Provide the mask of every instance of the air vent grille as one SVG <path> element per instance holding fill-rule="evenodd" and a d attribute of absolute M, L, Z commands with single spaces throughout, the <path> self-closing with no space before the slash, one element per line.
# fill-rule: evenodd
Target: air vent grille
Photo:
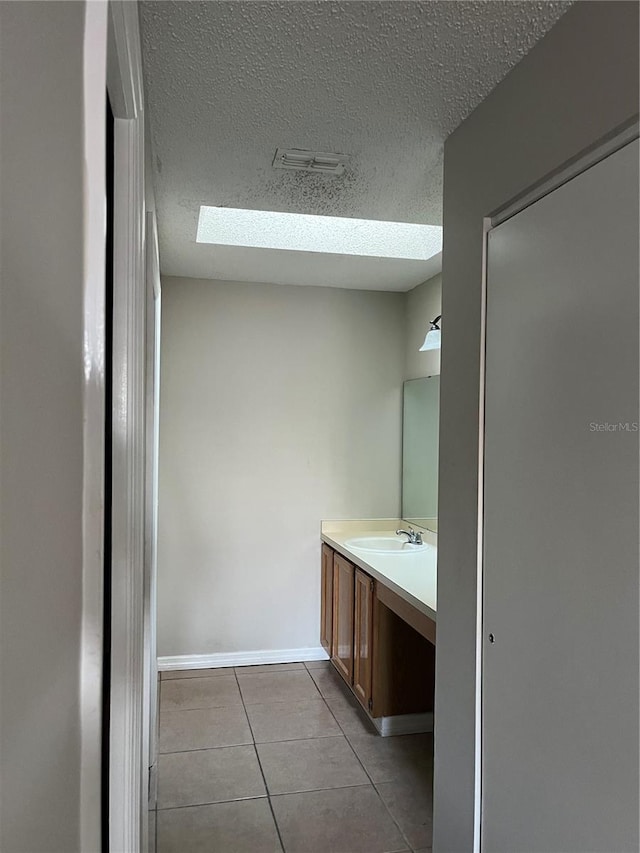
<path fill-rule="evenodd" d="M 273 168 L 300 171 L 304 171 L 336 176 L 343 174 L 348 159 L 347 155 L 331 153 L 316 152 L 299 149 L 286 149 L 278 148 L 273 159 Z"/>

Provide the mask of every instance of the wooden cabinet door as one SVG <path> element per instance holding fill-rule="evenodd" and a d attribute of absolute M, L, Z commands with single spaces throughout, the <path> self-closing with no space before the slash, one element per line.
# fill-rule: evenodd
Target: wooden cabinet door
<path fill-rule="evenodd" d="M 334 567 L 333 582 L 333 631 L 331 659 L 337 669 L 348 684 L 353 685 L 353 649 L 354 627 L 354 582 L 355 566 L 336 552 L 333 562 Z"/>
<path fill-rule="evenodd" d="M 366 574 L 356 567 L 355 574 L 354 642 L 354 659 L 353 686 L 355 694 L 366 709 L 370 710 L 372 695 L 372 637 L 373 597 L 374 581 Z"/>
<path fill-rule="evenodd" d="M 332 653 L 333 602 L 333 569 L 334 551 L 327 545 L 323 543 L 322 548 L 321 589 L 321 644 L 330 656 Z"/>

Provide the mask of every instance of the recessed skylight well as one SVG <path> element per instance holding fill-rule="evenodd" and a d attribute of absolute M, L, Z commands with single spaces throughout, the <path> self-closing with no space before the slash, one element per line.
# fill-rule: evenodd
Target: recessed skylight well
<path fill-rule="evenodd" d="M 215 207 L 201 205 L 196 242 L 212 244 L 297 251 L 389 258 L 427 260 L 442 251 L 442 226 L 325 216 Z"/>

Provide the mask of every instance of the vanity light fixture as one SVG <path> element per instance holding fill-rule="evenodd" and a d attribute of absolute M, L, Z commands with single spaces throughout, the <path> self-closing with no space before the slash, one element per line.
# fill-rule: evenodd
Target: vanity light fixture
<path fill-rule="evenodd" d="M 425 337 L 424 343 L 422 345 L 419 349 L 419 351 L 427 351 L 440 349 L 441 345 L 441 330 L 438 324 L 442 317 L 442 315 L 438 315 L 432 322 L 431 320 L 430 328 Z"/>

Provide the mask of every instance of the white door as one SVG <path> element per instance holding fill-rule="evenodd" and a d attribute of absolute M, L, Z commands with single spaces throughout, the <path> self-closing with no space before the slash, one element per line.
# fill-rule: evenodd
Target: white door
<path fill-rule="evenodd" d="M 639 147 L 636 140 L 489 232 L 487 291 L 482 714 L 482 853 L 619 853 L 638 850 L 639 605 L 638 536 L 638 319 L 638 169 Z"/>

